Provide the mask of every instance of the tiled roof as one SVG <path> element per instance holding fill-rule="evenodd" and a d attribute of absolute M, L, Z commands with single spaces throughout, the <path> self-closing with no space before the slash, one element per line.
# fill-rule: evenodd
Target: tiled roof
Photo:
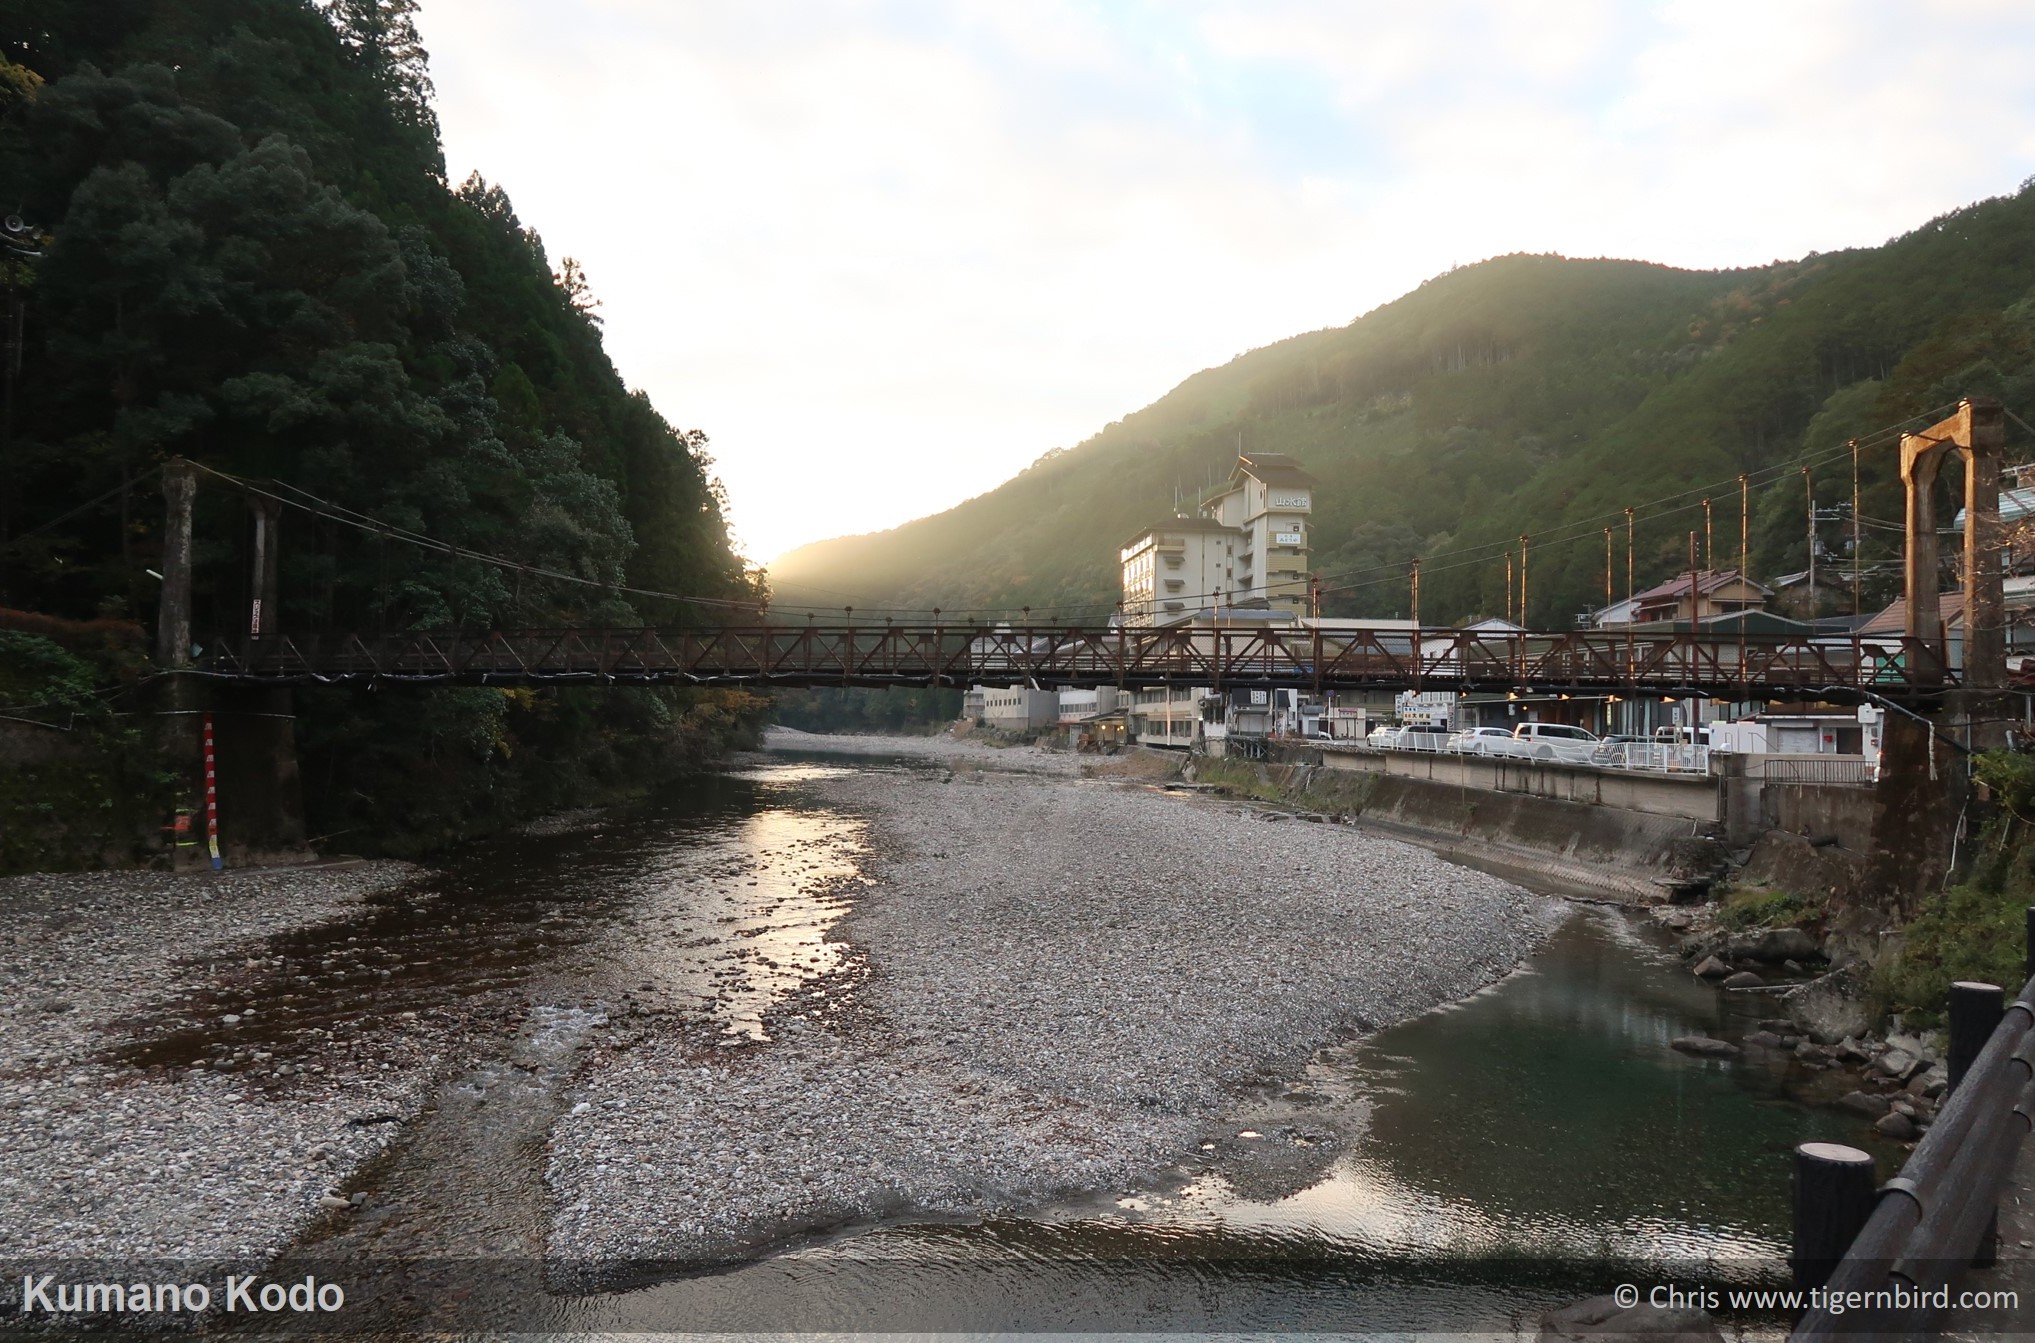
<path fill-rule="evenodd" d="M 1861 636 L 1876 635 L 1899 635 L 1906 629 L 1907 603 L 1904 596 L 1894 600 L 1890 605 L 1859 628 L 1856 633 Z M 1964 593 L 1959 589 L 1939 594 L 1939 611 L 1941 620 L 1947 625 L 1963 615 Z"/>
<path fill-rule="evenodd" d="M 1679 597 L 1689 594 L 1692 580 L 1699 580 L 1698 591 L 1704 594 L 1711 593 L 1740 581 L 1741 577 L 1737 569 L 1720 571 L 1684 572 L 1665 582 L 1636 594 L 1633 598 L 1634 602 L 1644 603 L 1669 597 Z M 1745 580 L 1747 585 L 1762 593 L 1770 593 L 1770 589 L 1752 580 Z"/>

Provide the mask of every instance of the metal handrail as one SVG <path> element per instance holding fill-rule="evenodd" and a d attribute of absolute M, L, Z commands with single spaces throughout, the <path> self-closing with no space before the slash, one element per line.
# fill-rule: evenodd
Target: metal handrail
<path fill-rule="evenodd" d="M 1979 1255 L 1987 1239 L 1999 1195 L 2021 1143 L 2035 1123 L 2035 974 L 2031 974 L 2017 998 L 2008 1005 L 1899 1174 L 1881 1187 L 1872 1211 L 1823 1285 L 1831 1293 L 1891 1293 L 1897 1289 L 1930 1292 L 1944 1286 Z M 1790 1336 L 1793 1343 L 1870 1334 L 1908 1338 L 1929 1336 L 1928 1320 L 1916 1311 L 1899 1312 L 1882 1303 L 1833 1312 L 1826 1307 L 1806 1311 Z M 2035 971 L 2035 910 L 2029 911 L 2029 968 Z M 1954 1058 L 1961 1043 L 1953 1037 Z"/>

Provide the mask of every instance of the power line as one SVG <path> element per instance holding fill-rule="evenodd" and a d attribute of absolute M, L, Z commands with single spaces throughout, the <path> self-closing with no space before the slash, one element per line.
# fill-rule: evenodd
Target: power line
<path fill-rule="evenodd" d="M 464 548 L 360 513 L 283 482 L 272 482 L 303 498 L 290 498 L 272 492 L 254 483 L 193 461 L 195 469 L 227 482 L 244 491 L 363 532 L 461 559 L 468 559 L 500 570 L 617 593 L 723 609 L 756 610 L 758 602 L 698 597 L 608 583 Z"/>

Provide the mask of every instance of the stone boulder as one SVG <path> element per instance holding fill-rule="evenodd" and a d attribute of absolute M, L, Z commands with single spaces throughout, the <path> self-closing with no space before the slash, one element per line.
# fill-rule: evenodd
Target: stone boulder
<path fill-rule="evenodd" d="M 1749 989 L 1765 987 L 1766 981 L 1757 973 L 1747 970 L 1732 974 L 1722 981 L 1722 987 L 1726 989 Z"/>
<path fill-rule="evenodd" d="M 1709 979 L 1724 978 L 1732 973 L 1728 964 L 1713 955 L 1706 958 L 1694 967 L 1694 972 L 1697 976 Z"/>
<path fill-rule="evenodd" d="M 1783 1007 L 1788 1017 L 1801 1032 L 1820 1044 L 1835 1044 L 1846 1039 L 1868 1033 L 1876 1022 L 1866 1002 L 1866 973 L 1863 965 L 1855 963 L 1824 975 L 1789 992 L 1783 1000 Z"/>
<path fill-rule="evenodd" d="M 1891 1102 L 1887 1097 L 1854 1090 L 1842 1097 L 1835 1103 L 1837 1107 L 1855 1112 L 1871 1118 L 1885 1117 L 1891 1111 Z"/>
<path fill-rule="evenodd" d="M 1742 1053 L 1739 1046 L 1714 1038 L 1698 1036 L 1676 1037 L 1670 1041 L 1670 1047 L 1678 1051 L 1702 1057 L 1735 1057 Z"/>
<path fill-rule="evenodd" d="M 1913 1120 L 1909 1116 L 1896 1112 L 1890 1112 L 1876 1121 L 1874 1125 L 1875 1131 L 1882 1136 L 1898 1141 L 1912 1141 L 1920 1134 Z"/>
<path fill-rule="evenodd" d="M 1733 938 L 1729 944 L 1727 954 L 1736 959 L 1745 959 L 1777 964 L 1790 960 L 1822 959 L 1822 949 L 1817 940 L 1802 929 L 1792 927 L 1761 930 Z"/>

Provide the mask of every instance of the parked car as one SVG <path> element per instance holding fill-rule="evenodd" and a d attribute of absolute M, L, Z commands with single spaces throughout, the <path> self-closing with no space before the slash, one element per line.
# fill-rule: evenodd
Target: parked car
<path fill-rule="evenodd" d="M 1575 763 L 1588 763 L 1599 738 L 1585 729 L 1564 724 L 1535 722 L 1521 723 L 1513 731 L 1512 754 L 1543 761 L 1559 760 Z"/>
<path fill-rule="evenodd" d="M 1637 747 L 1641 752 L 1648 744 L 1648 738 L 1632 734 L 1610 734 L 1601 738 L 1591 752 L 1592 763 L 1619 765 L 1628 764 Z"/>
<path fill-rule="evenodd" d="M 1450 739 L 1447 749 L 1452 753 L 1480 755 L 1501 755 L 1510 754 L 1514 735 L 1508 729 L 1487 726 L 1464 729 L 1454 734 Z"/>
<path fill-rule="evenodd" d="M 1404 725 L 1397 745 L 1397 749 L 1430 752 L 1439 752 L 1445 749 L 1452 736 L 1451 731 L 1445 725 L 1413 723 Z"/>

